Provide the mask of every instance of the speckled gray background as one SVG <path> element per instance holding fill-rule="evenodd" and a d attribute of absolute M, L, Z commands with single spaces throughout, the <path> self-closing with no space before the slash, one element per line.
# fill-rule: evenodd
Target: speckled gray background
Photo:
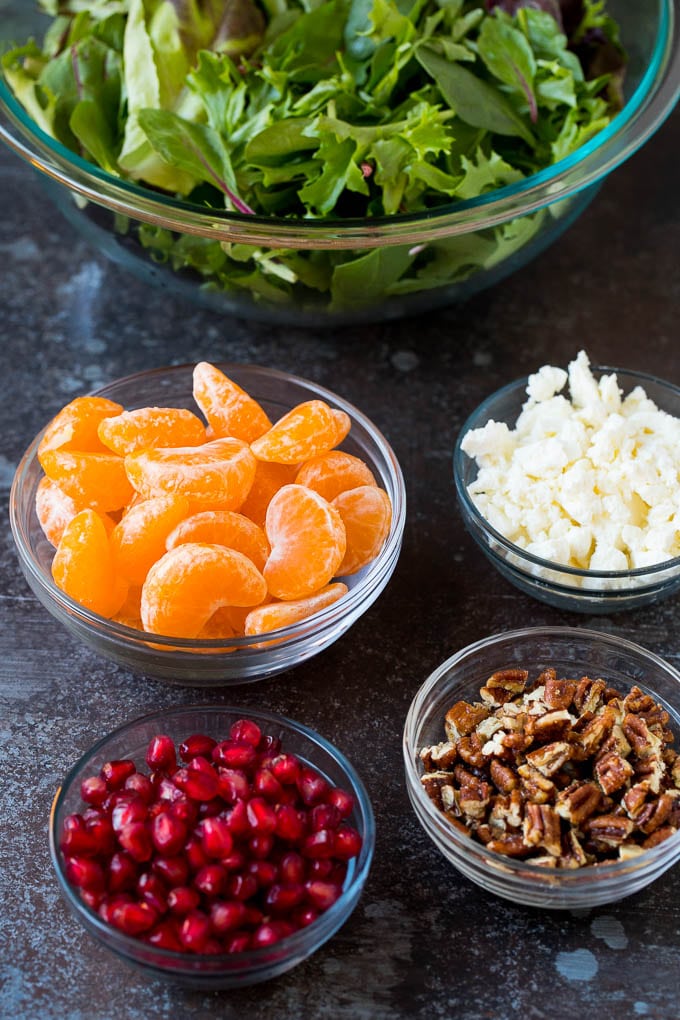
<path fill-rule="evenodd" d="M 7 525 L 0 539 L 0 855 L 0 1016 L 21 1020 L 174 1020 L 212 1017 L 447 1020 L 680 1017 L 680 870 L 674 871 L 634 898 L 586 914 L 540 913 L 497 900 L 464 880 L 438 854 L 411 814 L 402 780 L 401 729 L 410 698 L 432 668 L 459 646 L 493 632 L 527 624 L 574 623 L 574 618 L 534 602 L 501 582 L 461 528 L 451 483 L 450 454 L 457 431 L 467 413 L 492 389 L 549 361 L 563 365 L 584 345 L 594 360 L 642 368 L 680 382 L 680 201 L 677 194 L 680 123 L 677 113 L 645 148 L 615 173 L 563 241 L 517 275 L 468 303 L 418 320 L 331 331 L 257 325 L 196 309 L 146 287 L 96 254 L 55 211 L 30 169 L 8 152 L 0 152 L 0 330 L 3 357 L 0 411 L 0 484 L 5 512 L 14 467 L 33 435 L 66 400 L 114 377 L 172 361 L 215 360 L 251 361 L 311 377 L 344 395 L 370 415 L 391 440 L 407 478 L 409 513 L 402 557 L 387 592 L 345 638 L 311 662 L 263 684 L 205 693 L 174 687 L 113 667 L 78 645 L 42 610 L 21 576 Z M 97 735 L 151 708 L 215 699 L 247 706 L 265 705 L 316 727 L 348 754 L 361 771 L 378 811 L 378 838 L 374 865 L 360 906 L 334 939 L 295 971 L 269 984 L 235 993 L 200 994 L 149 980 L 103 951 L 68 914 L 52 877 L 47 845 L 47 816 L 58 780 Z M 680 665 L 678 599 L 631 615 L 579 619 L 583 624 L 632 637 Z"/>

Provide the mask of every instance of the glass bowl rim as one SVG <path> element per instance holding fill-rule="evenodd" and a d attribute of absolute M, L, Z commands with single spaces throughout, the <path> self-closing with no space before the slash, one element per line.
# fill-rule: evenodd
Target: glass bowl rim
<path fill-rule="evenodd" d="M 661 125 L 680 98 L 680 30 L 673 0 L 658 0 L 658 23 L 651 59 L 632 95 L 609 124 L 571 154 L 527 178 L 475 198 L 447 204 L 423 212 L 371 219 L 290 219 L 211 210 L 158 193 L 112 175 L 85 160 L 49 136 L 31 119 L 0 76 L 0 111 L 17 131 L 17 135 L 0 119 L 0 139 L 34 167 L 89 201 L 148 223 L 221 240 L 314 249 L 374 248 L 379 242 L 387 245 L 422 242 L 424 234 L 429 241 L 496 225 L 515 215 L 524 215 L 576 193 L 601 179 L 636 151 Z"/>
<path fill-rule="evenodd" d="M 367 573 L 336 602 L 300 621 L 260 635 L 229 638 L 180 638 L 138 630 L 97 614 L 61 591 L 43 570 L 24 531 L 20 518 L 18 493 L 23 486 L 25 474 L 37 462 L 37 449 L 49 421 L 33 439 L 17 465 L 10 491 L 9 510 L 11 531 L 22 561 L 36 582 L 54 604 L 87 626 L 135 647 L 162 644 L 161 653 L 191 653 L 199 650 L 218 654 L 228 646 L 224 654 L 231 662 L 240 651 L 257 653 L 265 650 L 268 643 L 279 649 L 304 641 L 342 619 L 362 602 L 363 598 L 399 551 L 406 520 L 406 487 L 401 467 L 386 437 L 366 415 L 346 399 L 314 381 L 295 374 L 250 363 L 215 361 L 214 366 L 235 374 L 243 370 L 269 379 L 311 387 L 320 398 L 343 410 L 367 432 L 387 464 L 395 498 L 389 493 L 392 504 L 392 521 L 386 542 L 375 559 L 366 567 Z M 104 395 L 114 387 L 169 374 L 178 375 L 193 368 L 194 361 L 147 369 L 117 378 L 91 391 L 88 395 Z"/>
<path fill-rule="evenodd" d="M 427 819 L 427 833 L 434 827 L 462 856 L 478 860 L 489 873 L 505 872 L 509 881 L 527 879 L 540 879 L 539 886 L 563 889 L 608 880 L 612 881 L 632 871 L 651 870 L 652 866 L 676 852 L 680 858 L 680 829 L 661 843 L 630 859 L 573 869 L 551 869 L 526 861 L 518 861 L 491 850 L 451 826 L 423 790 L 416 764 L 419 748 L 411 744 L 420 723 L 425 699 L 437 686 L 465 658 L 505 642 L 531 638 L 556 636 L 560 638 L 585 640 L 623 648 L 628 652 L 654 664 L 677 683 L 680 697 L 680 671 L 658 654 L 624 637 L 587 628 L 555 625 L 520 628 L 496 633 L 466 645 L 441 662 L 429 675 L 415 694 L 408 709 L 403 730 L 402 751 L 409 795 L 416 800 Z M 656 699 L 680 717 L 680 705 L 675 709 L 649 685 L 649 690 Z"/>
<path fill-rule="evenodd" d="M 462 449 L 462 443 L 466 433 L 472 429 L 482 427 L 481 419 L 489 414 L 488 409 L 501 399 L 527 387 L 529 376 L 523 376 L 513 380 L 496 390 L 482 401 L 468 416 L 459 430 L 454 447 L 453 458 L 453 473 L 456 492 L 464 511 L 487 537 L 491 539 L 507 553 L 529 564 L 571 577 L 589 580 L 623 580 L 629 578 L 650 577 L 650 585 L 654 584 L 655 576 L 670 570 L 680 570 L 680 556 L 645 566 L 623 570 L 591 570 L 575 567 L 539 557 L 510 541 L 483 516 L 471 498 L 462 480 L 464 458 L 472 459 Z M 590 366 L 593 373 L 605 374 L 612 373 L 639 384 L 650 383 L 666 390 L 680 400 L 680 386 L 658 377 L 650 373 L 613 366 L 595 364 Z M 598 589 L 584 589 L 543 578 L 543 583 L 570 594 L 578 593 L 591 598 L 598 595 Z M 631 594 L 629 589 L 603 589 L 602 593 L 611 599 Z M 644 586 L 634 590 L 642 592 L 646 590 Z M 509 561 L 500 557 L 504 565 Z"/>
<path fill-rule="evenodd" d="M 82 914 L 96 930 L 98 935 L 118 943 L 128 958 L 135 958 L 142 949 L 152 951 L 158 960 L 182 965 L 177 972 L 186 976 L 206 965 L 206 977 L 219 974 L 219 962 L 234 963 L 227 969 L 238 974 L 269 964 L 272 949 L 285 949 L 287 959 L 308 948 L 310 941 L 315 947 L 324 931 L 317 930 L 319 938 L 312 940 L 315 924 L 299 929 L 281 940 L 272 947 L 260 947 L 235 954 L 199 954 L 154 947 L 113 927 L 80 898 L 65 876 L 56 830 L 57 813 L 77 775 L 110 741 L 122 736 L 134 727 L 194 712 L 220 712 L 276 725 L 283 725 L 320 747 L 341 767 L 349 782 L 361 816 L 365 819 L 365 830 L 362 834 L 362 846 L 349 882 L 336 902 L 319 916 L 323 929 L 332 928 L 335 921 L 343 915 L 352 896 L 363 888 L 372 864 L 375 847 L 376 827 L 374 811 L 365 785 L 355 768 L 342 751 L 312 728 L 287 716 L 258 708 L 243 708 L 233 705 L 208 702 L 162 709 L 131 719 L 105 734 L 86 750 L 71 767 L 57 788 L 51 803 L 49 819 L 49 845 L 51 861 L 62 891 L 78 915 Z"/>

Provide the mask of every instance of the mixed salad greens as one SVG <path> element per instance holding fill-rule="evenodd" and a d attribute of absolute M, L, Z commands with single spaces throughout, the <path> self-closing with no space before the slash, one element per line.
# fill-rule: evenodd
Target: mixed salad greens
<path fill-rule="evenodd" d="M 176 196 L 203 207 L 284 219 L 368 218 L 423 213 L 515 182 L 567 156 L 602 129 L 620 107 L 625 57 L 604 0 L 80 0 L 38 0 L 53 20 L 41 45 L 32 40 L 9 51 L 1 60 L 5 81 L 42 130 L 109 173 Z M 334 309 L 439 286 L 500 262 L 538 232 L 541 212 L 470 236 L 440 241 L 421 249 L 410 246 L 354 251 L 296 252 L 225 243 L 142 224 L 128 224 L 154 258 L 197 271 L 213 287 L 247 292 L 266 301 L 300 300 L 300 292 L 329 296 Z"/>

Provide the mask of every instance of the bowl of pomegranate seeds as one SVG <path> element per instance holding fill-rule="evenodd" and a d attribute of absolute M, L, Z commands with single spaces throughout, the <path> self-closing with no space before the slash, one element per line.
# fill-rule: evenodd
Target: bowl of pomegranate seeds
<path fill-rule="evenodd" d="M 371 865 L 375 838 L 374 814 L 363 783 L 348 760 L 323 737 L 291 719 L 260 711 L 243 715 L 238 709 L 211 705 L 162 711 L 134 720 L 100 740 L 75 764 L 56 794 L 50 818 L 50 846 L 53 865 L 66 902 L 85 929 L 116 954 L 155 975 L 204 989 L 237 987 L 261 982 L 282 974 L 320 948 L 348 918 L 358 903 Z"/>
<path fill-rule="evenodd" d="M 339 638 L 379 597 L 397 565 L 405 521 L 405 484 L 395 454 L 374 423 L 343 398 L 302 378 L 252 365 L 201 364 L 156 369 L 116 381 L 93 394 L 76 397 L 60 410 L 33 441 L 17 469 L 10 499 L 10 521 L 22 568 L 33 593 L 69 631 L 101 654 L 136 672 L 199 686 L 241 683 L 276 674 L 314 655 Z"/>
<path fill-rule="evenodd" d="M 449 658 L 432 673 L 413 700 L 405 725 L 403 746 L 408 794 L 419 821 L 438 849 L 464 876 L 498 896 L 531 906 L 564 909 L 584 909 L 621 899 L 641 890 L 680 860 L 680 756 L 673 743 L 680 731 L 680 673 L 661 657 L 623 638 L 580 628 L 540 627 L 498 634 L 469 645 Z"/>

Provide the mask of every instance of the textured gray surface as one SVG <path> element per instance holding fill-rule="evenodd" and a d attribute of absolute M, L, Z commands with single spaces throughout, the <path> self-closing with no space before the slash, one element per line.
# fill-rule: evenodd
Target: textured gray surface
<path fill-rule="evenodd" d="M 392 442 L 406 476 L 410 504 L 403 553 L 392 582 L 380 600 L 347 636 L 316 659 L 267 683 L 203 694 L 118 670 L 76 644 L 33 599 L 20 573 L 7 524 L 0 538 L 0 843 L 2 909 L 0 913 L 0 1017 L 80 1020 L 232 1017 L 267 1018 L 454 1018 L 461 1020 L 596 1017 L 670 1019 L 680 1017 L 680 872 L 677 868 L 646 891 L 620 904 L 577 916 L 524 909 L 491 897 L 464 880 L 439 856 L 411 814 L 403 785 L 400 744 L 403 719 L 415 691 L 433 667 L 457 648 L 486 634 L 528 624 L 573 623 L 575 618 L 532 602 L 499 579 L 461 528 L 451 483 L 450 454 L 458 428 L 469 411 L 494 388 L 549 361 L 563 365 L 584 345 L 595 361 L 649 370 L 680 384 L 680 202 L 677 188 L 680 124 L 677 114 L 646 147 L 611 177 L 587 212 L 557 247 L 488 294 L 425 319 L 324 333 L 223 319 L 148 290 L 91 250 L 56 213 L 28 168 L 7 152 L 0 153 L 0 332 L 4 357 L 0 419 L 0 484 L 5 514 L 13 470 L 24 448 L 50 415 L 73 396 L 120 375 L 174 361 L 215 360 L 250 361 L 308 376 L 341 393 L 371 416 Z M 61 776 L 98 734 L 151 708 L 216 699 L 244 706 L 266 705 L 316 727 L 348 754 L 362 773 L 377 808 L 378 836 L 374 867 L 356 913 L 329 944 L 291 974 L 248 992 L 199 994 L 150 981 L 100 949 L 68 914 L 52 877 L 46 843 L 50 801 Z M 576 621 L 636 639 L 680 666 L 678 599 L 633 614 Z"/>

